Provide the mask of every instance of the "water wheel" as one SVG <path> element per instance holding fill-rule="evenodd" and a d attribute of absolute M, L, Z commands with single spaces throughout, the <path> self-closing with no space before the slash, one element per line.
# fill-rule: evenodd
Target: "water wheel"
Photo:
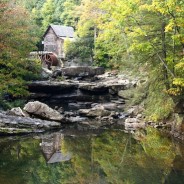
<path fill-rule="evenodd" d="M 47 66 L 48 69 L 51 70 L 51 66 L 59 66 L 59 61 L 57 57 L 57 56 L 52 53 L 44 53 L 40 55 L 41 61 L 42 61 L 42 65 Z"/>

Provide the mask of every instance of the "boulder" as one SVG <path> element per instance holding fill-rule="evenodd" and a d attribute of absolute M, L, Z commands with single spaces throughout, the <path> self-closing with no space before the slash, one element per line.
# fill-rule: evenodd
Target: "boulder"
<path fill-rule="evenodd" d="M 49 77 L 51 77 L 53 73 L 52 71 L 47 69 L 47 68 L 42 67 L 41 76 L 42 79 L 49 79 Z"/>
<path fill-rule="evenodd" d="M 90 109 L 81 109 L 79 110 L 79 114 L 87 117 L 102 117 L 111 115 L 111 112 L 107 110 L 105 110 L 103 106 L 97 106 L 99 107 L 94 107 Z"/>
<path fill-rule="evenodd" d="M 19 107 L 15 107 L 17 108 L 12 108 L 11 110 L 7 111 L 7 115 L 12 115 L 25 117 L 29 117 L 30 116 Z"/>
<path fill-rule="evenodd" d="M 144 129 L 146 126 L 146 124 L 144 123 L 125 123 L 125 130 L 134 130 L 142 128 Z"/>
<path fill-rule="evenodd" d="M 56 121 L 62 121 L 64 117 L 57 111 L 51 108 L 47 105 L 38 101 L 34 101 L 36 102 L 30 102 L 25 105 L 24 110 L 28 113 L 32 115 L 38 116 L 39 117 L 45 119 Z"/>
<path fill-rule="evenodd" d="M 139 123 L 141 121 L 139 119 L 135 118 L 126 118 L 125 123 L 125 124 L 128 123 Z"/>
<path fill-rule="evenodd" d="M 126 130 L 133 130 L 141 128 L 145 128 L 146 127 L 146 123 L 145 122 L 141 122 L 139 119 L 135 118 L 126 118 L 124 123 L 125 129 Z"/>
<path fill-rule="evenodd" d="M 104 108 L 106 110 L 113 111 L 117 110 L 117 105 L 118 104 L 114 103 L 108 102 L 110 103 L 106 103 L 98 104 L 92 108 L 98 108 L 96 109 L 100 108 Z"/>
<path fill-rule="evenodd" d="M 55 70 L 54 70 L 51 77 L 53 78 L 62 77 L 62 70 L 61 69 L 57 69 Z"/>
<path fill-rule="evenodd" d="M 142 119 L 143 117 L 143 115 L 141 114 L 139 114 L 135 117 L 138 119 Z"/>
<path fill-rule="evenodd" d="M 42 120 L 35 118 L 24 117 L 12 115 L 7 115 L 6 112 L 1 111 L 0 114 L 0 135 L 15 134 L 22 134 L 36 132 L 43 132 L 47 130 L 56 129 L 62 128 L 61 127 L 61 123 L 56 122 L 54 121 L 50 121 Z"/>

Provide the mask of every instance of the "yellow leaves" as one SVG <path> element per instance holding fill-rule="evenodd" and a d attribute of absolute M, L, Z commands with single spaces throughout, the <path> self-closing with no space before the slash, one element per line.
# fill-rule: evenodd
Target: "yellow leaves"
<path fill-rule="evenodd" d="M 84 36 L 88 34 L 89 34 L 91 28 L 97 27 L 97 24 L 100 22 L 101 18 L 100 16 L 102 13 L 99 7 L 100 5 L 100 4 L 99 0 L 92 1 L 88 0 L 83 0 L 80 6 L 76 8 L 76 10 L 80 16 L 80 19 L 78 23 L 78 32 L 79 36 Z"/>
<path fill-rule="evenodd" d="M 181 88 L 177 87 L 175 88 L 171 88 L 168 90 L 167 91 L 168 94 L 172 96 L 177 96 L 182 94 L 182 92 Z"/>
<path fill-rule="evenodd" d="M 184 78 L 176 78 L 173 80 L 173 84 L 177 86 L 183 87 L 184 89 Z"/>
<path fill-rule="evenodd" d="M 180 63 L 179 61 L 179 63 L 175 65 L 175 70 L 182 70 L 183 74 L 184 72 L 184 58 L 183 61 L 182 59 Z"/>
<path fill-rule="evenodd" d="M 182 95 L 184 88 L 184 60 L 182 59 L 181 61 L 174 66 L 175 72 L 175 74 L 178 76 L 173 79 L 173 85 L 176 86 L 172 88 L 167 91 L 168 93 L 169 94 L 175 96 Z"/>
<path fill-rule="evenodd" d="M 172 31 L 174 26 L 175 26 L 173 22 L 170 22 L 165 28 L 165 32 L 169 32 Z"/>
<path fill-rule="evenodd" d="M 148 52 L 152 49 L 153 49 L 149 42 L 143 42 L 145 43 L 139 42 L 141 43 L 137 42 L 133 41 L 135 42 L 130 46 L 129 51 L 142 52 Z"/>
<path fill-rule="evenodd" d="M 142 10 L 148 10 L 149 12 L 150 8 L 150 5 L 146 4 L 142 4 L 144 5 L 140 5 L 139 8 L 140 12 Z"/>
<path fill-rule="evenodd" d="M 91 30 L 90 29 L 94 27 L 94 23 L 93 20 L 89 20 L 82 23 L 84 24 L 81 24 L 81 22 L 79 22 L 78 27 L 78 33 L 80 37 L 84 37 L 91 33 Z"/>
<path fill-rule="evenodd" d="M 128 36 L 132 39 L 137 38 L 141 36 L 144 36 L 142 37 L 146 36 L 146 32 L 144 31 L 139 27 L 133 27 L 132 26 L 131 31 L 128 27 L 125 29 Z"/>
<path fill-rule="evenodd" d="M 183 11 L 182 7 L 176 6 L 175 10 L 176 10 L 177 13 L 181 13 L 184 12 L 184 9 Z"/>
<path fill-rule="evenodd" d="M 70 48 L 71 43 L 70 39 L 66 38 L 68 39 L 65 39 L 64 46 L 64 53 L 68 54 L 66 53 L 68 53 L 69 46 Z"/>
<path fill-rule="evenodd" d="M 110 1 L 102 1 L 101 6 L 100 6 L 102 10 L 103 10 L 110 15 L 113 20 L 118 20 L 126 18 L 127 16 L 131 16 L 133 11 L 137 8 L 138 10 L 140 0 L 133 0 L 135 1 L 131 0 L 127 1 L 126 0 L 123 0 L 119 1 L 113 1 L 113 3 Z"/>
<path fill-rule="evenodd" d="M 139 10 L 144 10 L 160 13 L 163 15 L 169 15 L 172 19 L 172 15 L 174 15 L 176 18 L 176 14 L 180 14 L 184 12 L 184 4 L 182 3 L 180 3 L 176 0 L 169 0 L 165 1 L 161 0 L 163 1 L 157 0 L 152 0 L 152 2 L 151 3 L 143 4 L 139 7 Z"/>
<path fill-rule="evenodd" d="M 174 66 L 175 72 L 175 74 L 179 77 L 184 79 L 184 59 L 181 60 L 181 61 Z"/>
<path fill-rule="evenodd" d="M 137 35 L 142 36 L 146 36 L 146 34 L 147 36 L 146 31 L 139 27 L 135 27 L 133 30 L 134 34 Z"/>

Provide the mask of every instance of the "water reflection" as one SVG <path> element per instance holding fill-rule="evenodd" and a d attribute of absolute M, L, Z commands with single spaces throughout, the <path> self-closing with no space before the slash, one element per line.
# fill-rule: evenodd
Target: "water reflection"
<path fill-rule="evenodd" d="M 60 133 L 54 133 L 50 135 L 47 135 L 43 136 L 42 141 L 40 144 L 43 154 L 46 160 L 49 164 L 61 162 L 70 160 L 71 158 L 71 154 L 69 153 L 65 153 L 62 151 L 62 147 L 64 140 L 64 135 Z"/>
<path fill-rule="evenodd" d="M 0 139 L 0 184 L 74 184 L 125 184 L 134 184 L 158 184 L 162 183 L 167 184 L 184 184 L 184 146 L 161 136 L 156 130 L 149 129 L 145 132 L 137 133 L 134 138 L 132 136 L 121 131 L 107 130 L 99 135 L 95 135 L 93 134 L 82 136 L 82 134 L 73 136 L 57 133 L 50 134 L 35 138 L 15 139 Z"/>

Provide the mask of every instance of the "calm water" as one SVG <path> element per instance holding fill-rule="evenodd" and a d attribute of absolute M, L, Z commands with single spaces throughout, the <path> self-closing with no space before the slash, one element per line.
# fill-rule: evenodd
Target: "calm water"
<path fill-rule="evenodd" d="M 109 183 L 114 184 L 158 184 L 162 183 L 173 184 L 184 184 L 184 149 L 183 145 L 179 144 L 161 136 L 161 135 L 154 130 L 149 129 L 147 132 L 143 132 L 137 133 L 134 137 L 121 131 L 115 130 L 106 130 L 96 135 L 93 133 L 63 133 L 55 133 L 37 136 L 28 137 L 0 138 L 0 184 L 105 184 Z"/>

